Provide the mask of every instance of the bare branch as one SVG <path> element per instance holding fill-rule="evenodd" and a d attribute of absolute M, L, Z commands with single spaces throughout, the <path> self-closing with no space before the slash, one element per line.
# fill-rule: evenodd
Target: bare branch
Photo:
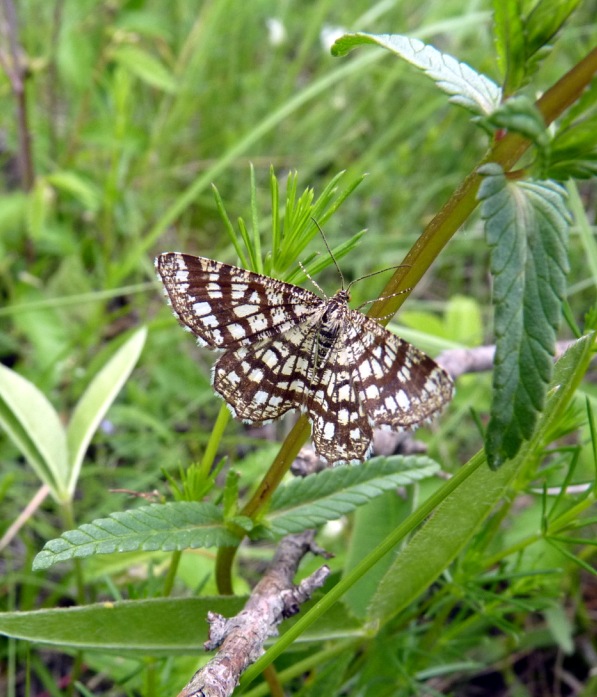
<path fill-rule="evenodd" d="M 249 665 L 259 658 L 264 651 L 264 644 L 268 637 L 277 634 L 277 627 L 282 620 L 295 614 L 314 591 L 322 586 L 330 572 L 326 564 L 294 587 L 293 582 L 300 560 L 308 551 L 319 552 L 313 543 L 314 531 L 307 531 L 300 534 L 287 536 L 281 541 L 270 567 L 262 579 L 255 587 L 243 610 L 234 617 L 227 619 L 216 613 L 210 612 L 207 619 L 210 624 L 209 640 L 205 644 L 206 650 L 220 649 L 214 658 L 193 676 L 177 697 L 226 697 L 234 691 L 240 676 Z"/>
<path fill-rule="evenodd" d="M 442 352 L 436 359 L 437 363 L 443 367 L 454 380 L 461 375 L 468 373 L 488 371 L 492 369 L 495 352 L 495 346 L 491 345 L 465 349 L 452 349 Z M 562 341 L 556 343 L 556 357 L 558 357 L 566 351 L 574 342 L 572 341 Z"/>

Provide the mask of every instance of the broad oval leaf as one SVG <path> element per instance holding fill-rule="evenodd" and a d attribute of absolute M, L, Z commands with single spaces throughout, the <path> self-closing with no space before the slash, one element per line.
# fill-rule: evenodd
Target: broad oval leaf
<path fill-rule="evenodd" d="M 145 343 L 147 332 L 146 327 L 136 331 L 117 351 L 93 379 L 80 399 L 74 411 L 67 429 L 70 467 L 68 486 L 69 495 L 72 496 L 78 479 L 84 456 L 90 441 L 101 420 L 114 400 L 136 364 Z"/>
<path fill-rule="evenodd" d="M 9 368 L 0 365 L 0 425 L 23 454 L 42 482 L 49 486 L 52 496 L 59 502 L 67 501 L 68 456 L 66 434 L 58 415 L 52 405 L 36 386 Z"/>
<path fill-rule="evenodd" d="M 0 612 L 0 634 L 56 647 L 117 653 L 124 656 L 149 656 L 187 654 L 197 654 L 203 651 L 203 643 L 207 640 L 208 626 L 206 617 L 209 610 L 230 616 L 240 611 L 246 598 L 230 597 L 174 598 L 157 598 L 98 603 L 80 607 L 46 609 L 26 612 Z"/>

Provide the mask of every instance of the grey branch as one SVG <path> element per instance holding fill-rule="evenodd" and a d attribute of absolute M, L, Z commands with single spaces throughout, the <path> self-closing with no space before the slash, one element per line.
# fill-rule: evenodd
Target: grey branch
<path fill-rule="evenodd" d="M 309 551 L 316 553 L 320 551 L 313 543 L 315 531 L 307 531 L 303 533 L 284 537 L 267 572 L 256 586 L 242 611 L 234 617 L 228 619 L 214 612 L 207 613 L 210 625 L 209 638 L 205 645 L 206 650 L 213 650 L 219 647 L 219 651 L 210 662 L 198 671 L 177 697 L 226 697 L 232 694 L 243 671 L 262 655 L 267 638 L 278 634 L 277 627 L 282 620 L 298 613 L 302 604 L 319 588 L 324 584 L 330 572 L 326 564 L 295 586 L 293 580 L 302 557 Z"/>
<path fill-rule="evenodd" d="M 436 359 L 437 362 L 454 380 L 462 374 L 488 371 L 492 369 L 495 352 L 495 345 L 477 347 L 465 349 L 452 349 L 442 352 Z M 558 358 L 571 346 L 576 342 L 573 341 L 562 341 L 556 343 L 556 357 Z"/>

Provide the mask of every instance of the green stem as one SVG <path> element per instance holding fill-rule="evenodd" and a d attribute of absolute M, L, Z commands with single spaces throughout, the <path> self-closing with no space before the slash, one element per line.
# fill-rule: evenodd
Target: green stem
<path fill-rule="evenodd" d="M 240 514 L 256 520 L 264 509 L 297 455 L 304 442 L 308 436 L 310 427 L 306 416 L 302 415 L 282 445 L 274 461 L 251 498 L 242 510 Z M 216 581 L 219 592 L 226 595 L 233 594 L 232 575 L 232 566 L 238 546 L 234 547 L 222 547 L 218 549 L 216 564 Z"/>
<path fill-rule="evenodd" d="M 431 221 L 380 294 L 385 300 L 374 302 L 369 311 L 369 317 L 384 318 L 385 323 L 398 310 L 409 295 L 409 291 L 393 297 L 389 297 L 401 290 L 414 288 L 447 243 L 477 206 L 477 192 L 481 180 L 476 167 Z M 597 70 L 597 47 L 566 74 L 539 99 L 536 104 L 548 125 L 576 101 L 592 80 Z M 517 134 L 510 133 L 494 144 L 480 164 L 487 162 L 497 162 L 508 172 L 529 147 L 531 143 Z"/>
<path fill-rule="evenodd" d="M 176 575 L 182 554 L 182 551 L 174 551 L 172 554 L 167 574 L 164 582 L 163 597 L 168 597 L 171 593 L 173 588 Z"/>
<path fill-rule="evenodd" d="M 307 417 L 303 413 L 283 443 L 277 456 L 254 494 L 242 510 L 241 514 L 255 519 L 262 512 L 298 454 L 310 431 L 310 426 Z"/>
<path fill-rule="evenodd" d="M 278 673 L 278 678 L 281 684 L 286 684 L 291 680 L 311 671 L 318 665 L 320 665 L 348 651 L 353 653 L 355 648 L 355 640 L 347 640 L 339 642 L 312 654 L 306 658 L 293 664 L 288 668 Z M 245 697 L 266 697 L 270 694 L 268 684 L 264 682 L 249 691 L 245 693 Z"/>
<path fill-rule="evenodd" d="M 81 563 L 81 559 L 73 559 L 73 566 L 75 578 L 76 596 L 77 604 L 81 605 L 85 604 L 85 587 Z M 71 668 L 70 681 L 66 693 L 68 697 L 73 694 L 75 684 L 81 673 L 83 661 L 83 655 L 81 651 L 77 651 L 75 655 L 73 664 Z M 76 527 L 72 503 L 72 499 L 63 503 L 61 507 L 61 513 L 65 530 L 72 530 Z"/>
<path fill-rule="evenodd" d="M 76 590 L 76 600 L 79 605 L 83 605 L 85 602 L 85 589 L 81 563 L 79 559 L 73 559 Z M 68 500 L 61 505 L 61 512 L 64 528 L 66 530 L 72 530 L 76 527 L 71 500 Z"/>
<path fill-rule="evenodd" d="M 203 455 L 200 466 L 200 473 L 202 481 L 206 480 L 209 476 L 212 467 L 227 424 L 230 418 L 230 413 L 225 404 L 222 403 L 221 407 Z"/>
<path fill-rule="evenodd" d="M 234 591 L 232 581 L 232 567 L 238 546 L 233 547 L 219 547 L 217 553 L 216 559 L 215 574 L 216 586 L 220 595 L 233 595 Z"/>
<path fill-rule="evenodd" d="M 303 616 L 254 664 L 247 669 L 240 682 L 241 686 L 245 686 L 257 677 L 262 670 L 274 660 L 332 606 L 381 559 L 418 526 L 454 491 L 486 461 L 482 451 L 477 454 L 440 489 L 431 496 L 368 555 Z"/>

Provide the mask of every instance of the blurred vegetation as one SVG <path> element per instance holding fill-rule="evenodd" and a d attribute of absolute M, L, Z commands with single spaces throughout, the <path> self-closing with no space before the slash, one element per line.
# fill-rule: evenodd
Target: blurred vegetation
<path fill-rule="evenodd" d="M 265 257 L 271 248 L 272 165 L 284 209 L 288 173 L 298 195 L 312 187 L 316 200 L 341 171 L 337 189 L 355 188 L 325 224 L 325 235 L 334 249 L 366 229 L 357 246 L 339 261 L 347 281 L 401 262 L 429 223 L 502 134 L 498 120 L 481 128 L 425 76 L 387 51 L 367 46 L 340 58 L 329 54 L 334 39 L 348 31 L 412 35 L 467 63 L 506 88 L 535 100 L 595 48 L 594 2 L 498 2 L 497 30 L 490 1 L 271 2 L 118 0 L 2 0 L 0 96 L 0 363 L 23 380 L 11 383 L 18 402 L 32 405 L 19 424 L 8 422 L 12 401 L 0 398 L 4 429 L 0 436 L 0 609 L 5 613 L 48 610 L 37 625 L 0 625 L 0 692 L 7 695 L 172 695 L 206 659 L 202 652 L 207 608 L 232 615 L 240 600 L 218 598 L 214 548 L 97 555 L 34 572 L 31 563 L 47 541 L 88 522 L 147 504 L 112 489 L 153 494 L 155 502 L 202 498 L 222 506 L 233 521 L 266 473 L 290 424 L 285 419 L 266 434 L 222 418 L 208 375 L 214 356 L 199 349 L 175 322 L 154 277 L 153 257 L 162 251 L 177 250 L 238 264 L 212 183 L 231 220 L 256 221 Z M 483 434 L 491 401 L 491 375 L 473 374 L 459 378 L 456 399 L 439 421 L 417 433 L 428 453 L 454 481 L 471 458 L 459 500 L 442 499 L 442 508 L 414 538 L 410 563 L 405 538 L 418 527 L 412 517 L 443 490 L 440 477 L 418 480 L 398 496 L 391 490 L 322 530 L 317 543 L 334 553 L 331 587 L 346 580 L 370 551 L 407 521 L 401 542 L 406 556 L 389 554 L 347 592 L 299 643 L 275 658 L 275 670 L 288 695 L 595 695 L 595 518 L 591 516 L 595 484 L 594 379 L 583 376 L 591 349 L 587 341 L 555 373 L 570 388 L 550 391 L 546 415 L 519 454 L 494 475 L 482 461 Z M 442 349 L 494 342 L 490 253 L 477 212 L 450 241 L 408 299 L 391 328 L 435 355 Z M 594 237 L 595 87 L 593 83 L 551 128 L 550 154 L 554 167 L 545 171 L 567 183 L 573 220 L 568 251 L 569 281 L 562 340 L 594 327 L 597 254 Z M 149 604 L 139 634 L 164 637 L 159 650 L 151 651 L 129 625 L 110 626 L 94 605 L 86 619 L 67 625 L 56 610 L 101 602 L 165 600 L 165 596 L 196 602 L 191 619 Z M 274 545 L 241 546 L 231 573 L 236 594 L 247 592 L 264 571 Z M 217 477 L 209 478 L 201 467 L 210 437 L 221 425 Z M 354 306 L 378 296 L 385 278 L 381 275 L 354 285 Z M 510 45 L 498 29 L 527 17 L 520 45 Z M 316 235 L 288 273 L 327 251 Z M 339 287 L 337 272 L 329 266 L 316 279 L 328 293 Z M 255 697 L 268 692 L 261 678 L 241 688 Z M 572 14 L 554 37 L 540 30 L 551 22 L 556 27 Z M 300 573 L 311 573 L 322 562 L 307 558 Z M 54 454 L 38 451 L 49 430 Z M 532 153 L 518 164 L 533 168 Z M 101 646 L 102 633 L 114 643 Z"/>

